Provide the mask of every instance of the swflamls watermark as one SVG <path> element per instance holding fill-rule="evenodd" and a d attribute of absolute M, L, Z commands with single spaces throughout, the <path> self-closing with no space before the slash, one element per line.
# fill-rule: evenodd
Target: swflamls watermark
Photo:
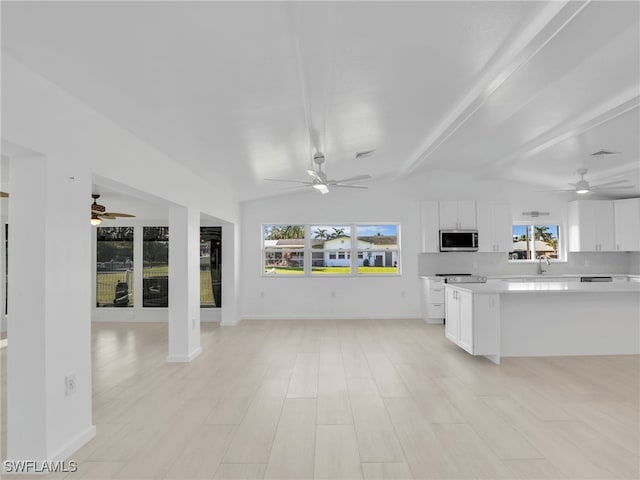
<path fill-rule="evenodd" d="M 24 460 L 5 460 L 3 463 L 3 469 L 4 473 L 29 474 L 64 473 L 72 473 L 77 471 L 78 467 L 78 463 L 75 461 L 46 461 Z"/>

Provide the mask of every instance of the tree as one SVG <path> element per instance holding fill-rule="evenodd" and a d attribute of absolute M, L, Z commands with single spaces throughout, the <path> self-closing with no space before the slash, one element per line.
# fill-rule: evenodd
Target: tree
<path fill-rule="evenodd" d="M 329 234 L 327 230 L 319 228 L 316 232 L 314 238 L 323 240 L 329 238 Z"/>
<path fill-rule="evenodd" d="M 290 239 L 300 239 L 304 238 L 304 225 L 274 225 L 265 228 L 265 239 L 269 240 Z"/>
<path fill-rule="evenodd" d="M 330 238 L 337 238 L 344 235 L 345 233 L 345 229 L 343 228 L 337 227 L 333 227 L 333 230 L 335 230 L 331 233 Z"/>

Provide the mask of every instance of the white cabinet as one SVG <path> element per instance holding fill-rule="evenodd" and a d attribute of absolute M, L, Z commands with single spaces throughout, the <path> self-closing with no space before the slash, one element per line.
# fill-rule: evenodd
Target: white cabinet
<path fill-rule="evenodd" d="M 474 201 L 439 201 L 439 225 L 440 229 L 476 229 L 476 205 Z"/>
<path fill-rule="evenodd" d="M 445 288 L 445 310 L 446 314 L 445 325 L 445 336 L 454 343 L 458 344 L 460 328 L 460 314 L 459 291 L 452 288 Z"/>
<path fill-rule="evenodd" d="M 508 204 L 492 202 L 478 202 L 476 206 L 478 237 L 478 252 L 507 252 L 511 250 L 512 246 L 512 218 L 510 206 Z"/>
<path fill-rule="evenodd" d="M 439 252 L 439 207 L 437 201 L 425 201 L 421 203 L 421 218 L 422 240 L 422 252 L 429 253 L 435 253 Z"/>
<path fill-rule="evenodd" d="M 614 200 L 615 233 L 616 251 L 640 251 L 640 198 Z"/>
<path fill-rule="evenodd" d="M 422 286 L 422 319 L 428 323 L 443 323 L 445 306 L 444 289 L 444 278 L 438 278 L 422 277 L 421 288 Z"/>
<path fill-rule="evenodd" d="M 445 285 L 445 308 L 446 312 L 445 333 L 446 337 L 469 353 L 475 355 L 483 355 L 496 358 L 500 355 L 500 305 L 499 294 L 479 294 L 447 285 Z"/>
<path fill-rule="evenodd" d="M 569 251 L 576 252 L 615 251 L 614 200 L 576 200 L 568 203 L 569 247 Z"/>

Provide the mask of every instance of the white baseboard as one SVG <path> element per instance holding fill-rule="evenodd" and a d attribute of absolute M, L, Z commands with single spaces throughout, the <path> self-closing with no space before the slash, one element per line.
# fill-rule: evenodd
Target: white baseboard
<path fill-rule="evenodd" d="M 198 357 L 202 352 L 202 347 L 200 346 L 188 355 L 171 355 L 171 354 L 166 357 L 166 361 L 169 363 L 188 363 Z"/>
<path fill-rule="evenodd" d="M 96 429 L 95 425 L 92 425 L 61 448 L 49 459 L 54 462 L 57 461 L 61 461 L 65 460 L 71 456 L 88 442 L 96 436 Z"/>
<path fill-rule="evenodd" d="M 327 315 L 252 315 L 244 316 L 241 320 L 408 320 L 421 319 L 420 314 L 412 314 L 408 315 Z"/>

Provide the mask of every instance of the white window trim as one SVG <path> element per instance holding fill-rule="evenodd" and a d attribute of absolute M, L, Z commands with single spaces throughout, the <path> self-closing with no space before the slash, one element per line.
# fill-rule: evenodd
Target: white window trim
<path fill-rule="evenodd" d="M 558 251 L 560 258 L 555 259 L 549 258 L 549 263 L 564 263 L 568 262 L 565 237 L 566 236 L 565 232 L 564 223 L 559 221 L 547 220 L 549 221 L 513 221 L 512 225 L 530 226 L 543 225 L 557 225 L 558 227 L 559 242 Z M 508 261 L 509 264 L 534 264 L 539 262 L 539 259 L 519 260 L 513 260 L 509 258 Z"/>
<path fill-rule="evenodd" d="M 401 222 L 375 222 L 342 223 L 320 222 L 310 223 L 288 222 L 265 222 L 260 225 L 261 257 L 261 276 L 271 278 L 316 278 L 320 277 L 337 278 L 353 277 L 378 278 L 398 277 L 402 276 L 401 233 Z M 265 263 L 264 228 L 267 225 L 300 225 L 304 226 L 305 235 L 304 248 L 304 274 L 284 274 L 280 275 L 268 273 L 264 269 Z M 358 253 L 369 251 L 366 249 L 358 249 L 357 234 L 357 227 L 366 225 L 393 225 L 397 226 L 397 247 L 376 249 L 375 251 L 395 251 L 398 264 L 396 273 L 387 273 L 367 274 L 358 272 Z M 335 274 L 325 273 L 321 274 L 312 272 L 312 254 L 315 253 L 331 251 L 326 249 L 320 249 L 312 250 L 311 245 L 311 227 L 317 225 L 330 225 L 350 227 L 351 231 L 351 247 L 347 253 L 345 260 L 350 259 L 350 273 Z M 347 249 L 336 249 L 336 258 L 338 252 L 343 252 Z M 357 241 L 352 241 L 354 237 Z"/>

